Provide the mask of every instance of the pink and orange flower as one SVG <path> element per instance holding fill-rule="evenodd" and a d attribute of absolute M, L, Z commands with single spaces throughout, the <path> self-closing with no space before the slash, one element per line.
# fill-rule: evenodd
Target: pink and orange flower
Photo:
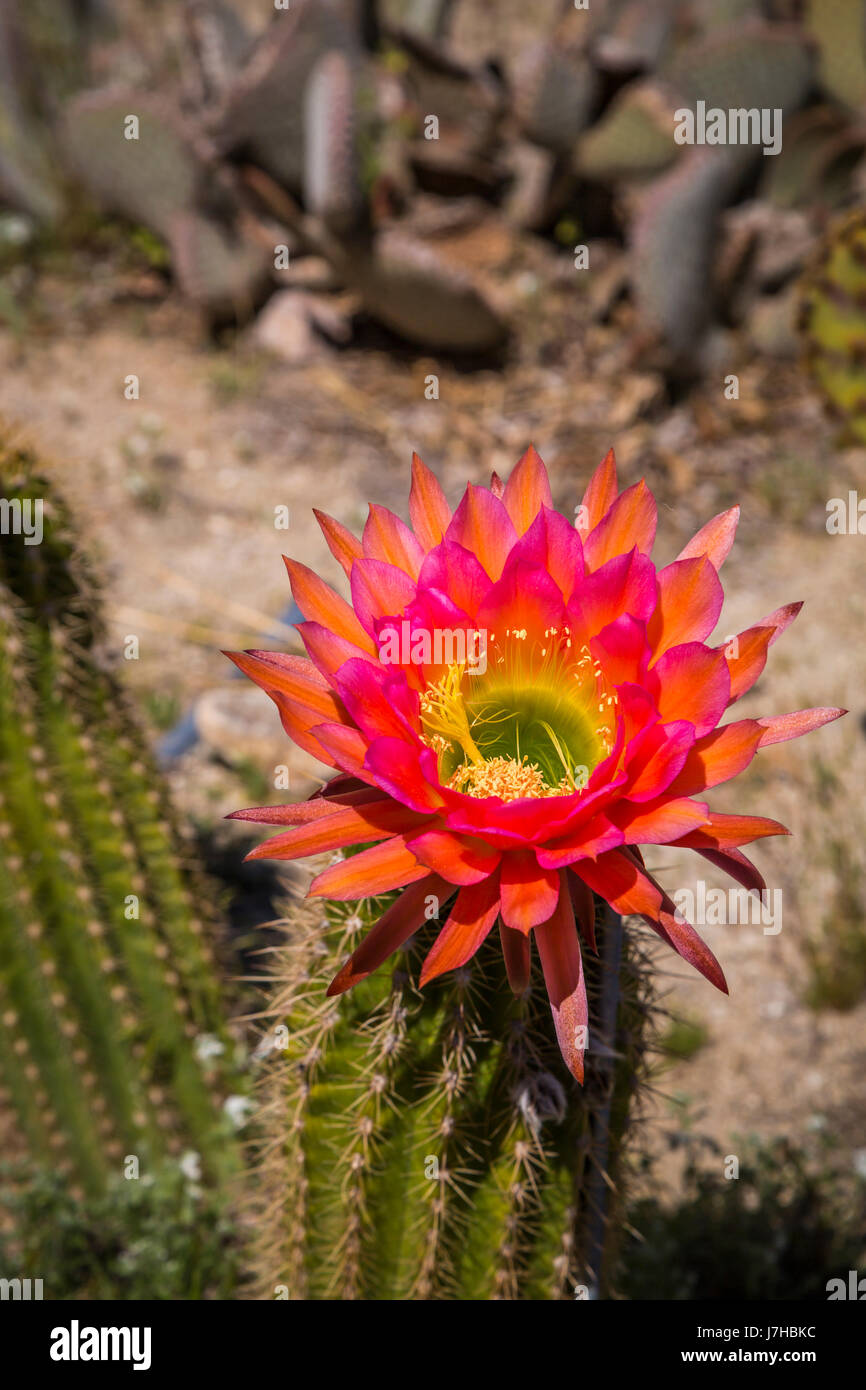
<path fill-rule="evenodd" d="M 722 991 L 728 988 L 716 958 L 645 867 L 639 846 L 665 844 L 692 848 L 750 890 L 766 886 L 741 846 L 788 831 L 774 819 L 710 811 L 704 793 L 746 769 L 759 748 L 799 736 L 845 713 L 832 707 L 722 723 L 725 713 L 761 676 L 769 648 L 796 617 L 801 604 L 786 605 L 722 646 L 707 646 L 724 602 L 718 570 L 733 545 L 738 507 L 709 520 L 673 563 L 657 570 L 650 557 L 656 530 L 656 503 L 643 480 L 619 493 L 613 452 L 602 461 L 586 491 L 576 527 L 554 509 L 546 468 L 531 447 L 504 484 L 494 475 L 490 489 L 469 485 L 453 516 L 435 476 L 415 456 L 409 506 L 412 528 L 385 508 L 373 505 L 360 542 L 336 520 L 316 512 L 327 542 L 350 582 L 350 604 L 302 564 L 286 559 L 308 659 L 260 650 L 228 654 L 275 701 L 287 734 L 338 773 L 308 802 L 236 812 L 238 819 L 290 826 L 253 851 L 251 857 L 292 859 L 361 844 L 369 847 L 326 868 L 311 884 L 310 894 L 348 901 L 402 889 L 335 978 L 328 993 L 342 993 L 374 970 L 421 927 L 431 896 L 452 908 L 423 964 L 420 984 L 467 962 L 497 923 L 509 982 L 518 993 L 528 984 L 532 935 L 538 948 L 562 1055 L 574 1076 L 582 1081 L 587 1005 L 579 935 L 594 949 L 594 893 L 620 914 L 636 914 Z M 429 635 L 465 635 L 446 652 Z"/>

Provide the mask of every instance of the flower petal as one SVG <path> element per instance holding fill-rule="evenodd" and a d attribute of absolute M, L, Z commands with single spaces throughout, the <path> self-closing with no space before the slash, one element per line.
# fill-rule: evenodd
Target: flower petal
<path fill-rule="evenodd" d="M 362 629 L 373 637 L 377 636 L 381 619 L 399 617 L 416 596 L 416 583 L 402 570 L 384 561 L 364 557 L 354 563 L 350 582 L 354 609 Z"/>
<path fill-rule="evenodd" d="M 364 761 L 368 746 L 368 741 L 356 728 L 334 722 L 315 724 L 312 732 L 316 746 L 311 750 L 317 756 L 339 768 L 344 772 L 369 784 L 373 782 L 373 777 L 364 769 Z"/>
<path fill-rule="evenodd" d="M 537 849 L 538 862 L 543 868 L 556 869 L 571 865 L 583 857 L 596 858 L 603 853 L 624 844 L 623 831 L 604 815 L 598 815 L 574 831 L 552 840 Z"/>
<path fill-rule="evenodd" d="M 690 750 L 681 771 L 667 789 L 667 795 L 690 796 L 729 780 L 748 766 L 761 743 L 762 729 L 757 720 L 740 720 L 716 728 L 696 741 Z"/>
<path fill-rule="evenodd" d="M 327 991 L 327 996 L 339 995 L 358 983 L 379 967 L 387 957 L 402 946 L 425 921 L 428 898 L 432 896 L 445 902 L 451 889 L 434 875 L 428 875 L 406 889 L 375 924 L 333 980 Z"/>
<path fill-rule="evenodd" d="M 368 517 L 363 534 L 363 550 L 366 557 L 381 560 L 402 570 L 413 579 L 417 580 L 424 556 L 424 550 L 414 534 L 398 516 L 386 508 L 375 504 L 370 504 Z"/>
<path fill-rule="evenodd" d="M 700 848 L 696 851 L 705 859 L 728 874 L 748 890 L 760 892 L 766 890 L 765 880 L 754 865 L 740 850 L 729 847 L 724 850 Z"/>
<path fill-rule="evenodd" d="M 521 561 L 545 569 L 559 588 L 566 602 L 570 599 L 577 585 L 583 580 L 585 572 L 582 543 L 578 531 L 560 514 L 544 506 L 509 553 L 506 570 Z"/>
<path fill-rule="evenodd" d="M 460 967 L 474 955 L 494 925 L 499 911 L 499 893 L 497 879 L 493 876 L 477 884 L 462 888 L 458 895 L 447 922 L 440 932 L 423 964 L 419 983 L 422 987 L 434 978 L 449 970 Z"/>
<path fill-rule="evenodd" d="M 645 622 L 653 612 L 656 602 L 655 568 L 649 559 L 634 548 L 630 552 L 616 557 L 584 578 L 576 587 L 568 607 L 570 621 L 587 642 L 613 622 L 626 614 Z"/>
<path fill-rule="evenodd" d="M 585 882 L 592 891 L 599 894 L 621 915 L 657 915 L 662 906 L 663 896 L 660 890 L 627 854 L 615 850 L 600 857 L 596 862 L 582 860 L 572 871 Z"/>
<path fill-rule="evenodd" d="M 474 618 L 480 604 L 492 586 L 492 581 L 475 555 L 463 546 L 453 541 L 444 541 L 427 554 L 419 575 L 419 590 L 432 589 L 447 595 L 449 600 L 470 619 Z"/>
<path fill-rule="evenodd" d="M 443 538 L 451 520 L 451 513 L 438 480 L 416 453 L 412 455 L 412 481 L 409 502 L 410 517 L 416 537 L 425 551 L 439 544 Z"/>
<path fill-rule="evenodd" d="M 437 784 L 431 781 L 432 767 L 436 760 L 431 753 L 429 774 L 425 775 L 422 758 L 417 749 L 406 743 L 403 738 L 382 737 L 374 740 L 367 751 L 364 764 L 379 786 L 397 800 L 418 811 L 431 811 L 440 809 L 443 804 L 443 798 Z"/>
<path fill-rule="evenodd" d="M 641 915 L 657 933 L 683 957 L 721 990 L 727 992 L 724 976 L 718 961 L 690 924 L 677 917 L 675 905 L 654 880 L 631 857 L 632 851 L 615 851 L 594 864 L 581 862 L 576 872 L 620 913 Z"/>
<path fill-rule="evenodd" d="M 845 715 L 849 711 L 835 707 L 818 707 L 775 716 L 763 717 L 757 721 L 764 731 L 760 740 L 760 748 L 799 737 Z"/>
<path fill-rule="evenodd" d="M 568 872 L 568 884 L 576 921 L 582 936 L 589 948 L 597 954 L 597 946 L 595 934 L 595 898 L 587 884 L 574 872 Z"/>
<path fill-rule="evenodd" d="M 560 874 L 555 870 L 543 869 L 532 851 L 518 851 L 504 856 L 501 871 L 501 912 L 506 925 L 526 933 L 548 918 L 554 910 L 560 890 Z"/>
<path fill-rule="evenodd" d="M 356 900 L 400 888 L 429 875 L 429 869 L 418 861 L 408 848 L 403 837 L 395 836 L 334 864 L 315 877 L 309 888 L 309 896 L 327 897 L 339 900 Z"/>
<path fill-rule="evenodd" d="M 224 652 L 238 668 L 264 690 L 276 704 L 285 731 L 294 742 L 317 758 L 322 758 L 322 749 L 312 730 L 324 722 L 349 725 L 349 717 L 342 703 L 313 665 L 304 658 L 278 653 L 251 650 L 244 652 Z"/>
<path fill-rule="evenodd" d="M 639 684 L 645 674 L 650 655 L 646 635 L 646 624 L 628 614 L 624 614 L 604 627 L 590 642 L 590 653 L 599 663 L 609 684 L 615 687 L 624 683 Z"/>
<path fill-rule="evenodd" d="M 509 986 L 514 994 L 519 996 L 528 988 L 531 974 L 531 937 L 506 925 L 500 917 L 499 924 L 500 938 Z"/>
<path fill-rule="evenodd" d="M 618 484 L 614 450 L 610 449 L 596 469 L 584 494 L 580 510 L 581 519 L 578 528 L 583 538 L 597 526 L 615 501 L 618 491 Z"/>
<path fill-rule="evenodd" d="M 629 844 L 667 844 L 692 830 L 700 828 L 708 822 L 708 809 L 706 805 L 686 797 L 672 797 L 667 793 L 655 800 L 633 805 L 628 802 L 620 802 L 610 813 L 612 820 L 621 831 L 625 842 Z"/>
<path fill-rule="evenodd" d="M 703 641 L 714 629 L 722 609 L 724 594 L 715 568 L 706 556 L 674 562 L 658 572 L 658 604 L 647 625 L 648 640 L 655 655 L 659 655 L 670 647 L 694 640 Z"/>
<path fill-rule="evenodd" d="M 480 630 L 495 633 L 498 640 L 508 632 L 526 632 L 541 637 L 549 627 L 562 627 L 565 620 L 565 608 L 560 590 L 546 570 L 522 562 L 513 567 L 509 566 L 501 579 L 494 583 L 478 610 L 477 620 Z"/>
<path fill-rule="evenodd" d="M 339 696 L 355 723 L 368 738 L 390 737 L 412 740 L 418 727 L 419 698 L 417 692 L 409 687 L 401 669 L 353 658 L 344 663 L 335 674 L 334 683 Z"/>
<path fill-rule="evenodd" d="M 753 686 L 762 672 L 766 663 L 768 649 L 795 619 L 803 605 L 799 602 L 784 606 L 760 622 L 730 639 L 717 650 L 724 651 L 731 677 L 731 692 L 729 703 L 735 702 Z"/>
<path fill-rule="evenodd" d="M 386 838 L 398 834 L 414 834 L 423 823 L 425 818 L 390 798 L 380 802 L 375 802 L 355 808 L 345 807 L 334 809 L 331 815 L 293 828 L 270 838 L 246 854 L 246 860 L 272 859 L 277 860 L 291 860 L 353 845 Z"/>
<path fill-rule="evenodd" d="M 715 728 L 728 703 L 730 690 L 730 675 L 723 655 L 695 641 L 667 649 L 647 674 L 647 688 L 655 699 L 660 715 L 664 721 L 687 720 L 693 724 L 698 737 Z"/>
<path fill-rule="evenodd" d="M 752 842 L 758 839 L 778 835 L 790 835 L 790 831 L 778 822 L 767 817 L 710 812 L 707 825 L 680 838 L 674 843 L 690 848 L 727 849 Z"/>
<path fill-rule="evenodd" d="M 370 637 L 364 630 L 351 606 L 337 594 L 309 568 L 284 556 L 284 561 L 289 574 L 293 596 L 305 619 L 317 622 L 371 654 L 376 653 Z"/>
<path fill-rule="evenodd" d="M 623 795 L 633 802 L 647 802 L 661 795 L 678 775 L 694 742 L 694 730 L 690 722 L 682 720 L 667 724 L 656 723 L 643 730 L 631 743 L 627 757 L 628 780 L 623 790 Z"/>
<path fill-rule="evenodd" d="M 411 839 L 408 844 L 418 860 L 452 883 L 462 885 L 476 884 L 494 872 L 498 866 L 501 856 L 500 851 L 479 838 L 456 835 L 444 829 L 430 829 Z"/>
<path fill-rule="evenodd" d="M 475 554 L 492 580 L 499 580 L 509 552 L 518 537 L 503 502 L 497 499 L 487 490 L 470 484 L 453 517 L 446 533 L 446 539 L 456 542 Z"/>
<path fill-rule="evenodd" d="M 553 503 L 548 474 L 544 464 L 534 447 L 530 445 L 513 470 L 504 489 L 503 502 L 519 537 L 524 534 L 543 507 L 553 508 Z"/>
<path fill-rule="evenodd" d="M 656 501 L 642 478 L 638 483 L 627 489 L 615 500 L 603 518 L 584 540 L 584 554 L 588 568 L 594 571 L 616 556 L 627 553 L 634 547 L 648 555 L 654 543 L 657 521 Z"/>
<path fill-rule="evenodd" d="M 569 892 L 563 885 L 553 915 L 534 929 L 559 1046 L 566 1066 L 579 1083 L 584 1079 L 583 1055 L 588 1031 L 588 1006 L 580 946 Z"/>
<path fill-rule="evenodd" d="M 348 578 L 354 561 L 363 555 L 362 543 L 341 523 L 327 514 L 314 508 L 313 512 L 322 531 L 331 553 L 339 562 Z"/>
<path fill-rule="evenodd" d="M 681 561 L 705 555 L 718 571 L 733 545 L 740 514 L 740 507 L 736 505 L 717 515 L 705 524 L 687 544 L 679 554 L 676 560 Z"/>
<path fill-rule="evenodd" d="M 308 621 L 296 624 L 296 629 L 313 664 L 323 677 L 333 686 L 335 673 L 345 662 L 353 659 L 362 660 L 372 665 L 378 665 L 375 657 L 346 639 L 337 635 L 320 623 Z"/>

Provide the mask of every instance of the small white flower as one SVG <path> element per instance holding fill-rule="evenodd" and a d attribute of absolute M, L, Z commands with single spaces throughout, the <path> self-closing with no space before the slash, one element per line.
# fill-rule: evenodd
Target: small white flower
<path fill-rule="evenodd" d="M 196 1036 L 194 1043 L 195 1054 L 199 1062 L 204 1063 L 223 1054 L 225 1050 L 225 1044 L 213 1034 L 206 1033 Z"/>
<path fill-rule="evenodd" d="M 191 1182 L 198 1182 L 201 1178 L 201 1161 L 199 1153 L 193 1150 L 187 1150 L 183 1154 L 179 1162 L 179 1166 L 184 1176 Z"/>
<path fill-rule="evenodd" d="M 234 1128 L 239 1129 L 244 1125 L 253 1109 L 253 1102 L 247 1097 L 240 1095 L 231 1095 L 225 1100 L 223 1108 Z"/>

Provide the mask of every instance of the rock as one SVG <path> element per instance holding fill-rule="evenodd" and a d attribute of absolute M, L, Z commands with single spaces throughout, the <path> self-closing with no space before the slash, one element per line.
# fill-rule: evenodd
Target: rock
<path fill-rule="evenodd" d="M 352 334 L 345 302 L 296 290 L 282 290 L 274 294 L 262 310 L 252 330 L 253 342 L 293 365 L 323 357 L 328 351 L 324 337 L 345 344 Z"/>
<path fill-rule="evenodd" d="M 319 346 L 307 306 L 307 297 L 303 293 L 284 289 L 274 294 L 261 311 L 253 327 L 251 336 L 254 342 L 289 363 L 296 364 L 307 362 L 317 355 Z"/>

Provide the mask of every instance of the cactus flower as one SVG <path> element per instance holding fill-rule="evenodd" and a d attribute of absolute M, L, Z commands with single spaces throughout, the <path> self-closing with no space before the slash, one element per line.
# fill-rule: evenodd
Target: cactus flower
<path fill-rule="evenodd" d="M 722 646 L 707 645 L 724 601 L 718 571 L 733 543 L 738 507 L 709 520 L 672 563 L 657 569 L 650 557 L 656 529 L 656 502 L 643 480 L 619 493 L 612 451 L 595 471 L 573 524 L 554 509 L 545 465 L 531 447 L 504 484 L 494 475 L 490 489 L 470 485 L 453 515 L 434 475 L 415 456 L 409 506 L 412 525 L 374 504 L 360 541 L 331 517 L 316 513 L 330 549 L 348 576 L 350 603 L 303 565 L 286 559 L 295 600 L 306 620 L 297 627 L 310 659 L 262 651 L 229 654 L 238 667 L 272 696 L 289 737 L 338 772 L 331 782 L 305 803 L 236 812 L 235 817 L 288 827 L 251 852 L 253 858 L 291 859 L 361 844 L 366 848 L 323 869 L 309 893 L 348 901 L 400 891 L 333 980 L 328 993 L 339 994 L 364 978 L 412 936 L 436 907 L 452 904 L 423 965 L 420 984 L 466 963 L 497 924 L 509 981 L 515 992 L 526 988 L 535 938 L 563 1060 L 581 1081 L 588 1008 L 579 940 L 594 949 L 594 893 L 620 914 L 637 914 L 720 990 L 727 990 L 720 964 L 644 865 L 640 846 L 667 844 L 692 848 L 750 890 L 766 886 L 741 846 L 788 831 L 772 818 L 711 811 L 704 795 L 746 768 L 761 747 L 799 736 L 845 712 L 831 707 L 722 723 L 726 712 L 759 678 L 770 646 L 795 618 L 801 604 L 786 605 Z"/>

